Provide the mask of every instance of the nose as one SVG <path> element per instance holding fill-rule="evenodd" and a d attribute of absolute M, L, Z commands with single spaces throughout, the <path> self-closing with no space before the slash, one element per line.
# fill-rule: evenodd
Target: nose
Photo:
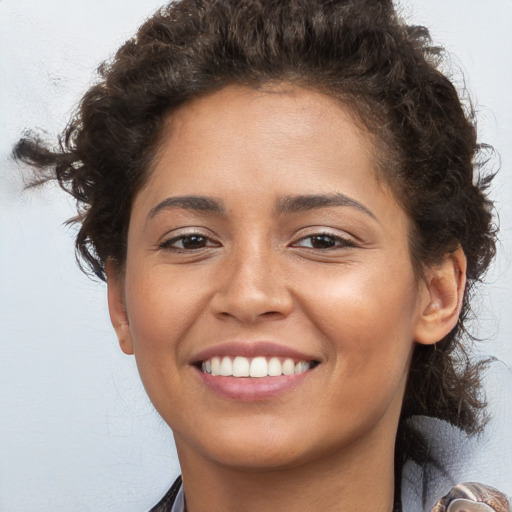
<path fill-rule="evenodd" d="M 218 276 L 219 284 L 216 292 L 212 298 L 212 307 L 215 315 L 225 319 L 232 319 L 242 323 L 254 323 L 266 319 L 276 319 L 283 318 L 289 315 L 293 307 L 293 298 L 287 285 L 283 268 L 282 255 L 272 253 L 271 249 L 254 249 L 249 251 L 239 251 L 231 257 L 227 258 L 222 269 L 222 276 Z"/>

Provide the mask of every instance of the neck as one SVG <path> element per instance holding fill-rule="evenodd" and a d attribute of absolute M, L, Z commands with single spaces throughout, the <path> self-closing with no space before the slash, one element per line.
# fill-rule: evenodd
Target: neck
<path fill-rule="evenodd" d="M 384 447 L 380 438 L 379 443 L 370 443 L 366 440 L 364 450 L 357 444 L 339 453 L 330 453 L 313 461 L 307 461 L 294 467 L 276 468 L 269 470 L 261 470 L 227 467 L 197 456 L 194 452 L 180 450 L 180 444 L 177 440 L 188 512 L 260 512 L 269 510 L 303 512 L 353 512 L 363 510 L 375 512 L 389 512 L 393 511 L 394 491 L 394 440 Z"/>

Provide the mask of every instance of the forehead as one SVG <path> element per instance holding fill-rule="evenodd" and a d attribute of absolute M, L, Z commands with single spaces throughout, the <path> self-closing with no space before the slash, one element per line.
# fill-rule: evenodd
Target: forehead
<path fill-rule="evenodd" d="M 177 181 L 180 169 L 186 168 L 185 178 L 192 181 L 196 175 L 211 178 L 214 173 L 221 176 L 225 185 L 240 176 L 248 166 L 253 176 L 270 173 L 280 177 L 287 176 L 298 180 L 307 176 L 310 187 L 310 178 L 315 175 L 320 180 L 320 169 L 337 174 L 341 167 L 364 168 L 366 173 L 376 177 L 378 167 L 375 155 L 376 146 L 370 133 L 363 127 L 351 110 L 337 99 L 317 91 L 291 85 L 276 85 L 257 90 L 240 86 L 229 86 L 217 92 L 186 103 L 173 112 L 168 118 L 160 136 L 157 154 L 152 168 L 160 173 L 174 174 Z"/>
<path fill-rule="evenodd" d="M 263 133 L 261 129 L 266 125 L 288 136 L 299 137 L 312 137 L 335 124 L 340 127 L 348 120 L 358 127 L 359 135 L 364 137 L 368 135 L 364 128 L 359 127 L 349 107 L 336 98 L 316 90 L 286 83 L 269 84 L 256 88 L 238 85 L 229 85 L 216 92 L 197 98 L 185 103 L 173 112 L 167 123 L 167 131 L 185 129 L 193 122 L 195 130 L 201 124 L 209 133 L 213 125 L 245 125 L 248 129 L 255 128 L 260 136 Z M 337 123 L 340 118 L 342 123 Z"/>

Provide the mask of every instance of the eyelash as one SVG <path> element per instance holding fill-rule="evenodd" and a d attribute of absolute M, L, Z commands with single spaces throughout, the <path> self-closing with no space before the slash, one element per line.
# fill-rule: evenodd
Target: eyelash
<path fill-rule="evenodd" d="M 330 233 L 326 232 L 320 233 L 315 233 L 302 237 L 292 244 L 293 247 L 302 247 L 312 251 L 326 251 L 343 249 L 356 247 L 357 245 L 351 239 Z M 320 247 L 306 246 L 299 244 L 306 240 L 314 240 L 312 239 L 327 241 L 332 242 L 332 245 L 328 247 Z"/>
<path fill-rule="evenodd" d="M 300 238 L 291 244 L 292 247 L 301 247 L 313 251 L 326 251 L 356 247 L 356 244 L 351 240 L 347 238 L 326 232 L 314 233 Z M 158 247 L 161 249 L 171 250 L 181 252 L 195 252 L 210 247 L 220 247 L 219 243 L 215 242 L 209 237 L 200 233 L 188 233 L 171 238 L 162 242 Z M 194 239 L 199 239 L 199 246 L 186 248 L 187 241 L 194 244 Z M 327 247 L 314 247 L 314 239 L 317 242 L 331 244 Z M 309 247 L 300 243 L 310 239 L 311 243 Z M 181 241 L 181 247 L 174 245 Z"/>
<path fill-rule="evenodd" d="M 158 245 L 160 249 L 172 250 L 180 252 L 192 252 L 204 249 L 208 247 L 217 247 L 221 245 L 214 241 L 209 237 L 201 233 L 187 233 L 165 240 Z M 204 245 L 199 246 L 201 247 L 188 248 L 184 246 L 184 242 L 188 241 L 194 243 L 193 240 L 194 238 L 204 240 Z M 175 245 L 177 242 L 181 242 L 182 247 L 178 247 Z"/>

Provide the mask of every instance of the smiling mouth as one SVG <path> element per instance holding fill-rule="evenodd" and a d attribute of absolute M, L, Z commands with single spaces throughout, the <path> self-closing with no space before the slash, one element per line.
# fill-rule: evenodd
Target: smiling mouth
<path fill-rule="evenodd" d="M 217 357 L 217 356 L 203 361 L 199 366 L 202 372 L 213 376 L 217 376 L 245 378 L 257 378 L 287 376 L 302 374 L 316 366 L 319 363 L 315 361 L 297 361 L 291 358 L 267 357 L 261 356 L 250 358 L 242 356 L 230 357 L 232 356 Z"/>

